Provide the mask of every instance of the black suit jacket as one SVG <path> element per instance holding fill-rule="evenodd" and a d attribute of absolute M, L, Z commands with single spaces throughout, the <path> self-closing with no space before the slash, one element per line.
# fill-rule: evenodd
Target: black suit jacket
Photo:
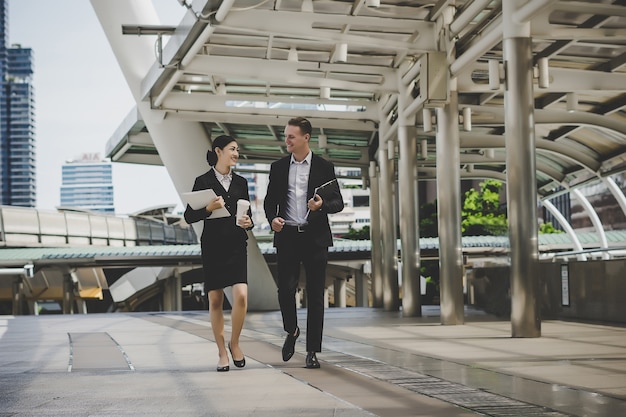
<path fill-rule="evenodd" d="M 310 212 L 306 234 L 319 246 L 333 246 L 332 236 L 328 220 L 328 214 L 340 212 L 344 206 L 338 183 L 336 181 L 319 193 L 324 201 L 320 210 Z M 271 166 L 267 193 L 264 203 L 265 214 L 270 224 L 274 218 L 279 217 L 285 218 L 289 174 L 291 155 L 274 162 Z M 312 154 L 307 193 L 307 200 L 313 197 L 314 189 L 327 182 L 336 178 L 333 164 L 319 156 Z M 274 233 L 274 246 L 278 247 L 282 244 L 290 244 L 285 238 L 282 232 Z"/>
<path fill-rule="evenodd" d="M 185 220 L 190 224 L 204 219 L 204 226 L 201 238 L 201 244 L 203 251 L 203 258 L 205 249 L 227 250 L 230 248 L 244 244 L 248 237 L 245 229 L 237 226 L 236 221 L 237 200 L 242 199 L 249 200 L 248 184 L 246 179 L 232 172 L 232 180 L 228 191 L 226 191 L 218 180 L 212 168 L 211 170 L 196 178 L 192 191 L 197 191 L 207 189 L 213 189 L 216 195 L 224 197 L 225 207 L 231 215 L 230 217 L 211 219 L 211 213 L 207 213 L 204 207 L 196 210 L 187 205 L 184 215 Z M 248 214 L 251 218 L 251 211 L 249 208 Z"/>

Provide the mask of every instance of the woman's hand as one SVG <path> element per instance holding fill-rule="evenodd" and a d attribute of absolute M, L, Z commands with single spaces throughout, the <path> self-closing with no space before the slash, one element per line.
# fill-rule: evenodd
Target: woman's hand
<path fill-rule="evenodd" d="M 205 208 L 208 213 L 212 212 L 225 206 L 224 200 L 222 196 L 218 196 L 210 203 Z"/>
<path fill-rule="evenodd" d="M 252 226 L 252 222 L 251 218 L 247 215 L 243 215 L 237 222 L 237 225 L 245 229 L 246 229 Z"/>

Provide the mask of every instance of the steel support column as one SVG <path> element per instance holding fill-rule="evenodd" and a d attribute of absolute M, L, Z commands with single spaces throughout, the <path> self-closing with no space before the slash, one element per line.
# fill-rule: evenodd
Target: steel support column
<path fill-rule="evenodd" d="M 14 280 L 12 284 L 12 297 L 13 295 L 12 304 L 12 315 L 16 316 L 18 315 L 22 315 L 23 310 L 22 308 L 24 296 L 23 288 L 23 284 L 21 278 L 17 278 L 19 279 Z"/>
<path fill-rule="evenodd" d="M 382 264 L 383 290 L 383 308 L 387 311 L 395 311 L 399 310 L 399 289 L 397 273 L 397 250 L 396 227 L 394 203 L 395 199 L 393 191 L 394 179 L 394 160 L 388 158 L 387 141 L 383 141 L 378 147 L 380 172 L 379 192 L 380 215 L 381 219 L 385 219 L 385 222 L 381 222 Z"/>
<path fill-rule="evenodd" d="M 375 161 L 371 161 L 369 169 L 370 187 L 370 228 L 371 250 L 371 278 L 372 306 L 376 308 L 383 308 L 383 286 L 382 263 L 381 232 L 380 209 L 379 195 L 380 191 L 379 182 L 379 175 Z"/>
<path fill-rule="evenodd" d="M 348 281 L 344 278 L 334 278 L 334 307 L 340 308 L 344 308 L 347 306 L 346 297 L 346 283 Z"/>
<path fill-rule="evenodd" d="M 461 236 L 461 200 L 460 177 L 460 142 L 458 120 L 458 97 L 456 91 L 451 90 L 449 103 L 442 108 L 437 109 L 436 155 L 437 165 L 437 180 L 439 247 L 441 324 L 447 325 L 464 324 L 463 279 L 463 262 Z"/>
<path fill-rule="evenodd" d="M 120 25 L 132 22 L 140 22 L 145 25 L 160 25 L 160 20 L 151 2 L 140 0 L 113 1 L 109 0 L 91 0 L 92 5 L 101 24 L 135 100 L 140 113 L 162 161 L 176 189 L 179 194 L 190 191 L 195 178 L 207 171 L 208 167 L 205 157 L 210 144 L 209 137 L 201 122 L 192 122 L 164 117 L 166 112 L 153 108 L 149 98 L 142 97 L 142 86 L 145 76 L 156 61 L 154 54 L 154 38 L 142 36 L 132 37 L 123 35 Z M 249 311 L 278 309 L 275 282 L 259 248 L 255 236 L 248 231 L 248 270 L 255 272 L 249 281 L 249 291 L 256 296 L 250 298 L 248 307 Z M 203 222 L 196 222 L 194 226 L 197 236 L 201 236 Z M 220 16 L 227 11 L 232 1 L 223 2 L 224 7 L 220 9 Z"/>
<path fill-rule="evenodd" d="M 403 88 L 398 100 L 399 125 L 398 130 L 399 152 L 399 172 L 398 176 L 399 192 L 399 217 L 401 248 L 402 272 L 402 315 L 417 317 L 421 316 L 420 279 L 419 237 L 417 179 L 417 144 L 415 123 L 409 123 L 404 114 L 404 110 L 407 103 L 407 94 Z"/>
<path fill-rule="evenodd" d="M 64 274 L 63 287 L 62 310 L 62 314 L 74 314 L 74 282 L 70 274 Z"/>
<path fill-rule="evenodd" d="M 356 307 L 369 307 L 369 292 L 367 275 L 361 269 L 356 269 L 354 273 L 355 287 L 355 303 Z"/>
<path fill-rule="evenodd" d="M 504 99 L 508 214 L 511 255 L 511 324 L 513 337 L 539 337 L 541 333 L 541 323 L 538 309 L 537 294 L 538 230 L 537 219 L 537 203 L 533 90 L 532 45 L 530 37 L 530 24 L 526 22 L 519 22 L 514 19 L 514 12 L 528 2 L 524 0 L 503 1 L 503 54 L 506 77 Z"/>
<path fill-rule="evenodd" d="M 163 307 L 164 311 L 182 311 L 182 277 L 180 273 L 177 269 L 174 269 L 173 274 L 166 279 L 164 283 L 163 298 Z"/>

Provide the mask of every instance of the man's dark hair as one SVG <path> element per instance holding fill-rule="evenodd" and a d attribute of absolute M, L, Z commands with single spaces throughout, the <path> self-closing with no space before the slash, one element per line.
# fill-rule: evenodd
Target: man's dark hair
<path fill-rule="evenodd" d="M 293 118 L 288 121 L 288 125 L 295 126 L 299 127 L 301 130 L 303 134 L 308 134 L 311 136 L 312 132 L 312 128 L 311 124 L 306 118 L 300 117 L 295 117 L 297 118 Z"/>

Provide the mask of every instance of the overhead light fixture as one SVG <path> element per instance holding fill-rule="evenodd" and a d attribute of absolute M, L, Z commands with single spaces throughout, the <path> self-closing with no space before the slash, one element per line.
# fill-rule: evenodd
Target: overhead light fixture
<path fill-rule="evenodd" d="M 566 94 L 566 108 L 568 112 L 572 113 L 576 111 L 578 106 L 578 98 L 576 93 L 574 92 L 570 92 Z"/>
<path fill-rule="evenodd" d="M 420 144 L 420 155 L 422 160 L 426 160 L 428 157 L 428 143 L 426 139 L 421 139 Z"/>
<path fill-rule="evenodd" d="M 549 88 L 549 62 L 547 57 L 543 57 L 538 59 L 537 63 L 538 71 L 538 88 Z"/>
<path fill-rule="evenodd" d="M 330 99 L 331 91 L 330 87 L 323 86 L 321 87 L 320 88 L 320 98 L 325 99 Z"/>
<path fill-rule="evenodd" d="M 369 170 L 369 174 L 370 178 L 373 178 L 377 176 L 377 170 L 376 161 L 370 161 Z"/>
<path fill-rule="evenodd" d="M 347 62 L 348 47 L 347 43 L 341 43 L 336 45 L 336 47 L 334 57 L 334 62 Z"/>
<path fill-rule="evenodd" d="M 488 59 L 489 81 L 489 90 L 500 90 L 500 78 L 499 61 L 496 59 Z"/>
<path fill-rule="evenodd" d="M 327 135 L 322 133 L 318 135 L 318 147 L 321 149 L 326 149 L 327 147 Z"/>
<path fill-rule="evenodd" d="M 424 132 L 431 132 L 432 130 L 432 122 L 431 113 L 430 109 L 425 108 L 422 110 L 423 120 L 423 128 Z"/>
<path fill-rule="evenodd" d="M 472 128 L 471 109 L 470 107 L 466 107 L 462 109 L 463 126 L 463 130 L 467 132 L 470 132 Z"/>
<path fill-rule="evenodd" d="M 298 62 L 299 60 L 298 56 L 298 52 L 295 47 L 291 47 L 288 54 L 288 61 L 291 62 Z"/>
<path fill-rule="evenodd" d="M 395 158 L 396 151 L 395 148 L 395 143 L 393 140 L 389 140 L 388 139 L 387 144 L 388 150 L 387 148 L 388 155 L 387 155 L 389 160 L 391 160 Z"/>
<path fill-rule="evenodd" d="M 376 8 L 380 7 L 380 0 L 365 0 L 365 3 L 366 7 L 372 8 Z"/>
<path fill-rule="evenodd" d="M 310 13 L 314 12 L 312 0 L 304 0 L 302 3 L 301 8 L 301 12 L 306 12 Z"/>

